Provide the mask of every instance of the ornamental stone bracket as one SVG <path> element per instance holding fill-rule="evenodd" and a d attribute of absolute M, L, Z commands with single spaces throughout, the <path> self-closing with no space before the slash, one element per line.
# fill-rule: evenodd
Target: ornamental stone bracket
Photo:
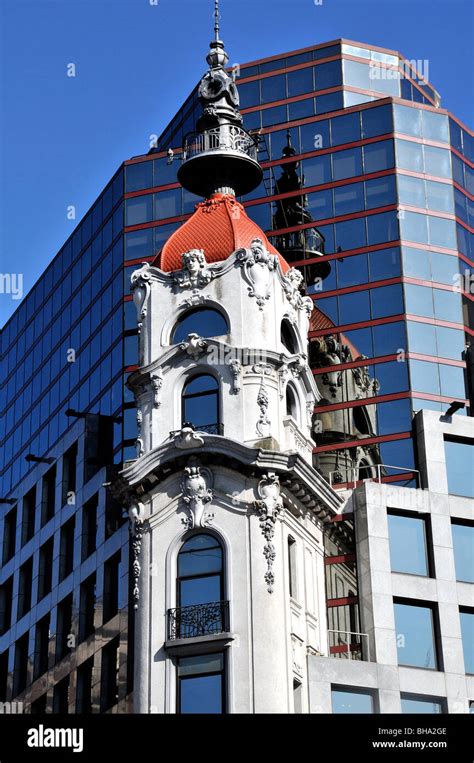
<path fill-rule="evenodd" d="M 205 506 L 212 501 L 213 495 L 212 485 L 213 483 L 213 476 L 210 469 L 202 466 L 195 460 L 191 460 L 185 469 L 181 483 L 181 487 L 183 500 L 187 507 L 189 512 L 189 516 L 183 520 L 183 524 L 189 529 L 208 526 L 215 516 L 209 513 L 205 513 Z"/>
<path fill-rule="evenodd" d="M 242 365 L 239 359 L 234 358 L 229 361 L 229 366 L 232 376 L 232 383 L 231 394 L 238 394 L 241 389 Z"/>
<path fill-rule="evenodd" d="M 133 294 L 133 301 L 137 311 L 138 325 L 138 333 L 140 333 L 147 315 L 148 305 L 151 289 L 151 283 L 152 277 L 149 263 L 144 263 L 142 268 L 133 272 L 131 278 L 131 287 Z"/>
<path fill-rule="evenodd" d="M 195 359 L 205 351 L 208 345 L 208 342 L 197 334 L 196 333 L 192 333 L 187 336 L 187 341 L 180 343 L 179 347 L 182 351 L 187 353 L 189 355 L 194 359 Z"/>
<path fill-rule="evenodd" d="M 263 374 L 257 396 L 257 404 L 260 410 L 260 413 L 256 425 L 256 432 L 262 439 L 270 434 L 271 421 L 268 416 L 269 398 L 267 389 L 264 382 Z"/>
<path fill-rule="evenodd" d="M 267 562 L 267 570 L 264 576 L 267 586 L 268 593 L 273 593 L 274 581 L 273 565 L 276 555 L 275 547 L 272 542 L 274 535 L 276 522 L 284 508 L 282 499 L 280 495 L 280 484 L 278 476 L 275 473 L 269 472 L 259 481 L 257 489 L 259 499 L 254 502 L 254 506 L 259 518 L 261 530 L 266 542 L 263 550 L 264 556 Z"/>
<path fill-rule="evenodd" d="M 136 498 L 130 502 L 128 510 L 132 548 L 132 573 L 133 583 L 132 596 L 134 603 L 134 609 L 137 610 L 140 598 L 140 587 L 141 565 L 140 561 L 143 535 L 144 529 L 144 511 L 143 506 Z"/>
<path fill-rule="evenodd" d="M 194 289 L 208 285 L 215 276 L 215 272 L 209 268 L 204 254 L 204 250 L 193 249 L 186 252 L 181 255 L 183 264 L 182 270 L 172 276 L 175 285 L 181 288 L 189 288 Z"/>
<path fill-rule="evenodd" d="M 157 368 L 154 372 L 150 374 L 150 378 L 152 387 L 153 395 L 153 406 L 155 409 L 161 407 L 161 393 L 163 385 L 163 372 L 162 368 Z"/>
<path fill-rule="evenodd" d="M 237 250 L 236 255 L 236 261 L 243 270 L 244 279 L 249 283 L 248 292 L 250 297 L 254 297 L 260 310 L 262 311 L 271 294 L 272 274 L 276 269 L 278 262 L 278 257 L 269 253 L 261 239 L 257 238 L 252 240 L 250 248 Z"/>

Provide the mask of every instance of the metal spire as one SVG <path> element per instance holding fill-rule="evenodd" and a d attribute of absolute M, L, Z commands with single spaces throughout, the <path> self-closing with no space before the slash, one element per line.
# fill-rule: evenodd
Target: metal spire
<path fill-rule="evenodd" d="M 214 2 L 215 7 L 214 11 L 215 23 L 214 27 L 215 35 L 215 40 L 218 41 L 219 39 L 219 31 L 220 33 L 219 24 L 219 0 L 215 0 L 215 4 Z"/>

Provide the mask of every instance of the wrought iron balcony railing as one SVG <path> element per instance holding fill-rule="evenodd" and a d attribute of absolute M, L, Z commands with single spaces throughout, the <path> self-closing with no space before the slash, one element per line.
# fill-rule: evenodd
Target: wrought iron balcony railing
<path fill-rule="evenodd" d="M 221 423 L 211 423 L 213 424 L 199 425 L 183 424 L 183 428 L 189 426 L 197 433 L 205 433 L 219 435 L 223 436 L 224 432 L 224 425 Z M 181 430 L 177 430 L 170 432 L 170 438 L 172 439 L 181 433 Z"/>
<path fill-rule="evenodd" d="M 256 161 L 258 149 L 255 141 L 243 128 L 229 124 L 224 124 L 217 127 L 211 128 L 201 133 L 199 132 L 191 133 L 186 136 L 183 157 L 184 161 L 204 153 L 212 151 L 223 151 L 236 152 L 247 156 Z"/>
<path fill-rule="evenodd" d="M 168 640 L 184 639 L 224 633 L 229 631 L 229 601 L 219 601 L 210 603 L 172 609 L 168 610 Z"/>

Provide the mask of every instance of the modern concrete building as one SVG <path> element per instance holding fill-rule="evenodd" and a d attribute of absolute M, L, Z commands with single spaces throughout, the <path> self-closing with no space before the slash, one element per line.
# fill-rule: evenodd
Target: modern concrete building
<path fill-rule="evenodd" d="M 472 264 L 472 236 L 469 225 L 473 134 L 440 107 L 440 97 L 398 53 L 342 39 L 230 69 L 219 40 L 210 47 L 210 70 L 149 153 L 126 160 L 2 331 L 0 647 L 0 701 L 22 702 L 26 712 L 186 712 L 205 707 L 211 712 L 316 712 L 414 710 L 418 701 L 431 711 L 465 712 L 472 699 L 472 574 L 473 518 L 471 385 L 469 348 L 472 295 L 461 277 Z M 445 414 L 457 402 L 457 415 Z"/>

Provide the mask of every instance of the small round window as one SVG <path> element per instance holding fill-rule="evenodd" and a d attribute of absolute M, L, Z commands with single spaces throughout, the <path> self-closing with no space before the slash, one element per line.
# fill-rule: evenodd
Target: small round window
<path fill-rule="evenodd" d="M 206 338 L 225 335 L 230 331 L 226 320 L 220 312 L 214 309 L 206 308 L 199 308 L 185 313 L 178 321 L 173 331 L 172 338 L 172 343 L 176 344 L 185 340 L 189 334 L 193 333 Z"/>

